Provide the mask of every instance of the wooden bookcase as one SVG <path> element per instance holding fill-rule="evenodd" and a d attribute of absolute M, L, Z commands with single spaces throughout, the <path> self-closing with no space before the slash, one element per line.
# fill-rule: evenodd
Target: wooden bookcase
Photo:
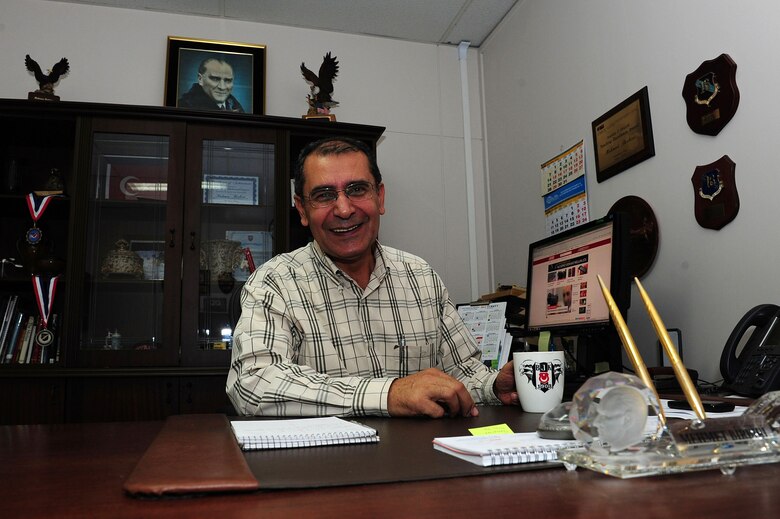
<path fill-rule="evenodd" d="M 230 356 L 229 299 L 247 276 L 245 260 L 234 258 L 256 236 L 264 245 L 250 243 L 261 260 L 303 245 L 310 239 L 291 204 L 291 175 L 296 155 L 307 142 L 332 135 L 346 135 L 375 145 L 385 128 L 345 123 L 166 108 L 83 103 L 0 100 L 0 258 L 5 260 L 0 281 L 0 318 L 4 317 L 6 302 L 16 295 L 16 311 L 40 320 L 31 281 L 34 272 L 44 280 L 59 273 L 49 326 L 55 333 L 54 343 L 30 355 L 30 360 L 0 357 L 0 424 L 163 419 L 170 414 L 231 411 L 224 389 Z M 64 195 L 53 198 L 36 224 L 45 238 L 32 254 L 24 236 L 34 222 L 27 205 L 27 193 L 44 190 L 53 175 L 64 181 Z M 24 268 L 15 267 L 26 257 Z"/>

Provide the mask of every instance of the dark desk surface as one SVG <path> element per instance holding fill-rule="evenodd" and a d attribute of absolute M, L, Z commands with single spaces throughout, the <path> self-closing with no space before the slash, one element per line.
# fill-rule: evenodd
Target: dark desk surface
<path fill-rule="evenodd" d="M 123 494 L 122 484 L 162 426 L 162 422 L 10 426 L 0 427 L 0 508 L 3 517 L 182 517 L 373 517 L 513 517 L 575 518 L 648 517 L 773 517 L 780 509 L 779 464 L 739 468 L 733 476 L 724 476 L 717 470 L 670 476 L 622 480 L 583 470 L 568 472 L 562 468 L 504 473 L 474 467 L 479 475 L 410 482 L 383 483 L 310 489 L 264 490 L 249 494 L 216 495 L 171 499 L 134 499 Z M 511 408 L 483 408 L 480 418 L 441 420 L 363 419 L 376 427 L 387 438 L 411 427 L 426 430 L 456 431 L 506 421 L 516 430 L 538 419 L 538 415 L 524 415 Z M 397 461 L 411 465 L 431 459 L 458 461 L 457 467 L 473 466 L 437 452 L 438 458 L 428 458 L 431 434 L 409 436 L 408 454 Z M 350 450 L 366 446 L 342 446 L 342 459 L 348 459 Z M 305 450 L 299 449 L 294 456 L 302 456 Z M 299 464 L 299 473 L 307 468 Z"/>
<path fill-rule="evenodd" d="M 348 446 L 346 451 L 343 445 L 319 447 L 315 449 L 285 449 L 252 451 L 244 453 L 249 466 L 263 489 L 311 488 L 372 483 L 404 482 L 488 474 L 492 473 L 547 469 L 558 466 L 547 463 L 537 463 L 484 467 L 469 463 L 433 449 L 432 438 L 470 435 L 468 428 L 505 423 L 515 432 L 535 430 L 541 415 L 521 412 L 517 407 L 483 407 L 478 420 L 466 419 L 392 419 L 365 417 L 356 420 L 377 430 L 380 437 L 379 443 Z"/>

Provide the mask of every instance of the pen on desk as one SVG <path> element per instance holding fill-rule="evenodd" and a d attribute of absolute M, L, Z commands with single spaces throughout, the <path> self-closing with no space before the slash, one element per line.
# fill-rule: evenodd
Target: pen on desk
<path fill-rule="evenodd" d="M 604 282 L 601 276 L 597 274 L 597 278 L 603 294 L 608 306 L 609 312 L 617 329 L 619 337 L 634 368 L 637 374 L 647 387 L 651 389 L 655 395 L 656 399 L 660 402 L 657 392 L 645 364 L 629 330 L 616 304 Z M 666 421 L 662 406 L 658 410 L 658 417 L 661 423 L 665 425 Z"/>
<path fill-rule="evenodd" d="M 656 334 L 671 362 L 676 377 L 691 408 L 696 414 L 698 418 L 702 420 L 706 419 L 706 413 L 704 409 L 699 395 L 676 349 L 673 344 L 664 324 L 649 296 L 636 276 L 634 279 L 656 332 Z"/>

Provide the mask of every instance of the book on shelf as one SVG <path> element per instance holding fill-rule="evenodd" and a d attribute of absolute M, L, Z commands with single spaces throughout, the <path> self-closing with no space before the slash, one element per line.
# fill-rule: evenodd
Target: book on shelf
<path fill-rule="evenodd" d="M 251 450 L 308 447 L 330 445 L 364 443 L 372 443 L 380 441 L 376 430 L 359 423 L 342 419 L 337 417 L 307 418 L 283 420 L 235 420 L 230 422 L 237 440 L 242 450 Z"/>
<path fill-rule="evenodd" d="M 25 348 L 27 337 L 26 333 L 27 331 L 27 315 L 23 314 L 17 337 L 17 343 L 11 363 L 23 363 L 26 356 L 26 352 Z"/>
<path fill-rule="evenodd" d="M 58 314 L 52 314 L 48 327 L 54 334 L 54 341 L 45 348 L 36 342 L 37 333 L 42 329 L 41 319 L 36 314 L 28 312 L 20 300 L 18 295 L 11 295 L 0 299 L 0 315 L 2 319 L 0 326 L 0 364 L 55 364 L 59 358 L 59 350 L 60 338 L 58 332 Z"/>
<path fill-rule="evenodd" d="M 581 443 L 575 440 L 553 440 L 540 438 L 535 432 L 528 433 L 500 434 L 433 438 L 434 449 L 478 465 L 485 466 L 540 462 L 552 462 L 557 460 L 557 453 L 559 449 L 579 447 Z"/>
<path fill-rule="evenodd" d="M 10 326 L 5 356 L 2 360 L 7 364 L 12 362 L 15 355 L 18 356 L 18 348 L 17 350 L 19 333 L 24 319 L 24 313 L 18 310 L 15 314 Z"/>
<path fill-rule="evenodd" d="M 4 360 L 7 347 L 9 330 L 13 319 L 15 307 L 18 299 L 18 295 L 12 295 L 5 298 L 2 324 L 0 326 L 0 363 Z"/>
<path fill-rule="evenodd" d="M 56 364 L 59 362 L 60 352 L 60 340 L 61 338 L 59 332 L 59 314 L 54 313 L 51 318 L 49 324 L 49 329 L 54 335 L 54 340 L 50 345 L 41 348 L 41 364 Z"/>
<path fill-rule="evenodd" d="M 35 328 L 35 317 L 32 315 L 28 316 L 24 325 L 24 332 L 20 334 L 19 345 L 19 355 L 16 360 L 19 364 L 29 364 L 33 347 L 35 343 L 33 339 Z"/>

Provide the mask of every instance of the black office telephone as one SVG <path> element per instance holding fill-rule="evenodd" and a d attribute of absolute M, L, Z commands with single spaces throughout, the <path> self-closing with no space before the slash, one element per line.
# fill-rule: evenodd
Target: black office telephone
<path fill-rule="evenodd" d="M 724 381 L 724 387 L 737 394 L 750 397 L 757 397 L 769 391 L 780 389 L 780 307 L 772 304 L 763 304 L 753 308 L 742 317 L 728 338 L 721 357 L 720 368 Z M 741 353 L 737 356 L 737 349 L 744 334 L 752 328 L 752 333 L 745 343 Z"/>

